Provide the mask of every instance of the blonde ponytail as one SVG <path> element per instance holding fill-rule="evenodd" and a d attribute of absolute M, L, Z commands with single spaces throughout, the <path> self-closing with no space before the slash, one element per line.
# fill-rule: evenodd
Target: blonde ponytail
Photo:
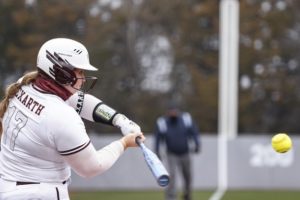
<path fill-rule="evenodd" d="M 2 120 L 5 112 L 6 112 L 9 102 L 10 99 L 14 97 L 21 87 L 30 83 L 35 80 L 38 74 L 37 70 L 26 74 L 16 82 L 8 86 L 5 92 L 5 95 L 3 99 L 1 100 L 0 105 L 0 136 L 1 136 L 3 129 L 2 124 Z"/>

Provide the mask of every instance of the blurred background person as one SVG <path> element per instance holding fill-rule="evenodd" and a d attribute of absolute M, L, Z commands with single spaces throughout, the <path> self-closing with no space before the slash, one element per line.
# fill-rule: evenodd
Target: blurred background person
<path fill-rule="evenodd" d="M 191 157 L 190 152 L 198 153 L 200 149 L 199 131 L 197 127 L 194 123 L 190 114 L 186 112 L 181 112 L 176 105 L 170 105 L 165 115 L 158 118 L 156 122 L 155 133 L 155 150 L 158 156 L 161 157 L 160 148 L 161 144 L 165 144 L 166 148 L 167 158 L 170 176 L 170 183 L 166 190 L 165 196 L 167 200 L 175 200 L 177 196 L 176 187 L 176 173 L 178 169 L 183 178 L 184 183 L 183 190 L 183 200 L 191 200 L 192 196 L 192 180 Z M 194 145 L 190 142 L 193 141 Z"/>

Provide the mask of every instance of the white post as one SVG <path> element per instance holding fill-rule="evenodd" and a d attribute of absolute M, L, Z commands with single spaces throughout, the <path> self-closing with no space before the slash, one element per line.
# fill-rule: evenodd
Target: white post
<path fill-rule="evenodd" d="M 209 200 L 220 200 L 227 189 L 228 185 L 228 175 L 227 162 L 228 158 L 227 145 L 228 139 L 234 139 L 237 135 L 237 118 L 238 96 L 238 45 L 239 25 L 238 27 L 239 19 L 239 2 L 236 0 L 222 0 L 220 4 L 220 43 L 219 66 L 219 102 L 218 125 L 218 189 Z"/>
<path fill-rule="evenodd" d="M 227 135 L 229 139 L 234 139 L 237 135 L 237 118 L 238 114 L 237 110 L 238 104 L 238 58 L 239 24 L 239 4 L 237 0 L 221 0 L 220 29 L 221 30 L 220 37 L 220 44 L 219 71 L 220 69 L 219 78 L 220 83 L 219 88 L 219 132 Z"/>

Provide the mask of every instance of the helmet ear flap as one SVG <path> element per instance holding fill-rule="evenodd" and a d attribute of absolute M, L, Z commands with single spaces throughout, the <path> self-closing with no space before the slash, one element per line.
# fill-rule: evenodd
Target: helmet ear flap
<path fill-rule="evenodd" d="M 76 82 L 76 76 L 73 70 L 72 70 L 68 68 L 63 66 L 64 67 L 59 66 L 55 64 L 53 66 L 55 80 L 60 84 L 69 84 L 73 86 Z"/>

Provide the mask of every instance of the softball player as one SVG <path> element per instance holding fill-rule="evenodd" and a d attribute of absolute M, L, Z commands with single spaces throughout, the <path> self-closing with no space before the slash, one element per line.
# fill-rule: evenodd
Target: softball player
<path fill-rule="evenodd" d="M 0 200 L 22 200 L 26 199 L 47 200 L 57 199 L 62 200 L 69 199 L 68 186 L 72 168 L 76 173 L 83 177 L 92 177 L 100 174 L 109 169 L 122 154 L 127 147 L 135 147 L 135 137 L 140 136 L 145 139 L 138 125 L 105 104 L 95 97 L 79 92 L 84 84 L 89 81 L 95 82 L 96 77 L 85 77 L 84 70 L 94 71 L 98 70 L 89 63 L 88 50 L 80 43 L 66 38 L 57 38 L 48 41 L 40 48 L 37 59 L 37 71 L 29 73 L 7 88 L 6 95 L 0 105 L 0 114 L 1 122 L 0 126 L 1 140 L 0 169 Z M 86 132 L 85 127 L 80 115 L 94 121 L 113 125 L 119 127 L 124 135 L 120 140 L 115 141 L 99 150 L 95 149 Z M 87 98 L 83 104 L 83 98 Z"/>

